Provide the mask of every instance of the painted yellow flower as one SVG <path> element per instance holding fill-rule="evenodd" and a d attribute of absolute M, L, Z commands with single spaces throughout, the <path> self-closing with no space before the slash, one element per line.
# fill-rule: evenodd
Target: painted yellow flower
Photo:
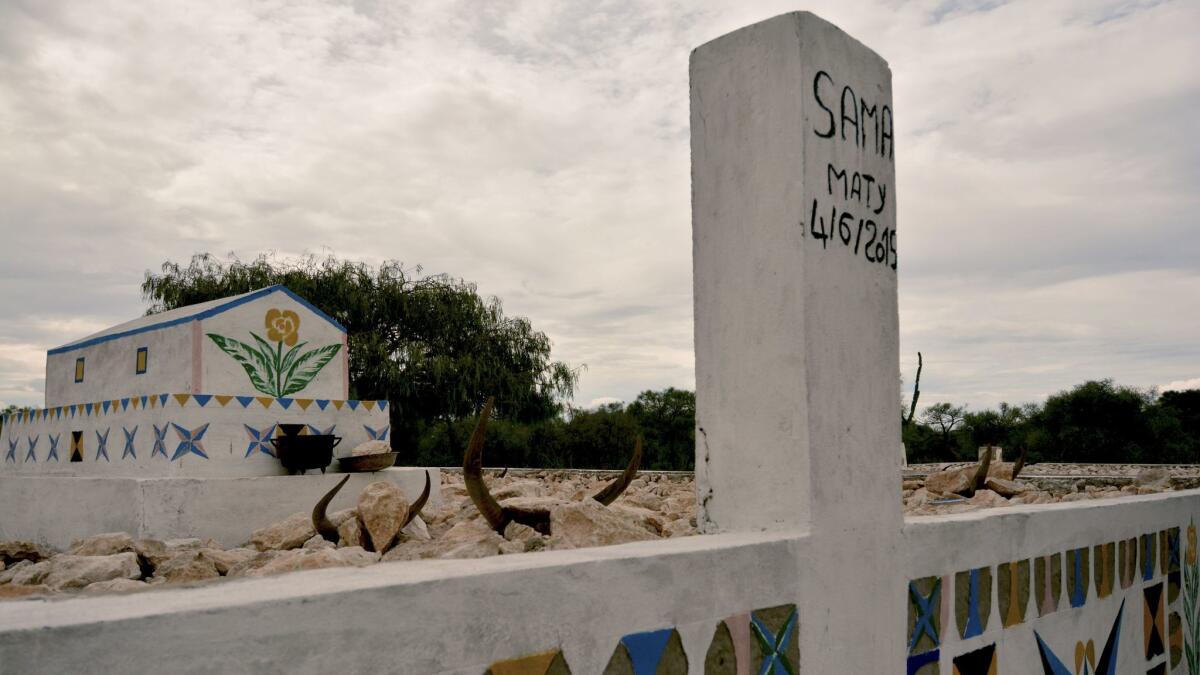
<path fill-rule="evenodd" d="M 1195 565 L 1197 561 L 1197 531 L 1194 524 L 1190 524 L 1188 528 L 1187 535 L 1188 542 L 1187 547 L 1186 558 L 1189 565 Z"/>
<path fill-rule="evenodd" d="M 265 318 L 265 324 L 268 340 L 282 342 L 289 347 L 295 345 L 298 340 L 298 332 L 300 320 L 295 312 L 289 310 L 269 309 Z"/>

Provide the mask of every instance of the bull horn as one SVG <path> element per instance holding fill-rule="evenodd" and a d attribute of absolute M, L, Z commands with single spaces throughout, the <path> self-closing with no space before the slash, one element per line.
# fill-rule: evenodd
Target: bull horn
<path fill-rule="evenodd" d="M 340 482 L 320 499 L 312 511 L 312 522 L 315 530 L 326 540 L 337 545 L 340 538 L 338 530 L 328 518 L 326 513 L 328 505 L 351 477 L 348 473 Z"/>
<path fill-rule="evenodd" d="M 636 440 L 633 456 L 623 473 L 592 498 L 604 505 L 608 506 L 619 497 L 632 481 L 636 475 L 642 458 L 642 440 L 640 436 Z"/>
<path fill-rule="evenodd" d="M 475 506 L 495 531 L 502 533 L 508 522 L 503 509 L 491 494 L 483 480 L 482 473 L 482 452 L 487 425 L 494 402 L 494 397 L 489 397 L 485 403 L 476 426 L 473 432 L 464 458 L 463 469 L 465 486 Z"/>
<path fill-rule="evenodd" d="M 425 485 L 422 493 L 418 498 L 410 507 L 405 520 L 400 529 L 402 529 L 414 520 L 426 503 L 430 494 L 431 488 L 431 483 L 428 471 L 425 471 Z"/>

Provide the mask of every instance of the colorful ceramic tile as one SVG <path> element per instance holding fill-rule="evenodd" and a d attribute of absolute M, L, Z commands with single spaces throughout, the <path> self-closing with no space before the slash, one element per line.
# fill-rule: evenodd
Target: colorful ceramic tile
<path fill-rule="evenodd" d="M 906 669 L 907 675 L 940 675 L 939 664 L 939 650 L 933 651 L 907 657 Z"/>
<path fill-rule="evenodd" d="M 1161 531 L 1159 536 L 1160 546 L 1160 551 L 1161 573 L 1166 574 L 1172 572 L 1176 572 L 1180 570 L 1180 527 L 1176 527 Z"/>
<path fill-rule="evenodd" d="M 688 671 L 687 661 L 678 632 L 673 627 L 659 630 L 632 634 L 622 637 L 604 671 L 604 675 L 666 675 L 676 673 L 684 673 Z"/>
<path fill-rule="evenodd" d="M 997 675 L 998 669 L 998 657 L 994 643 L 954 658 L 952 662 L 953 666 L 953 675 Z"/>
<path fill-rule="evenodd" d="M 1083 606 L 1086 601 L 1088 593 L 1090 565 L 1090 552 L 1087 547 L 1067 551 L 1065 560 L 1066 588 L 1067 594 L 1071 607 L 1075 608 Z"/>
<path fill-rule="evenodd" d="M 485 675 L 570 675 L 570 670 L 561 651 L 554 650 L 513 659 L 494 662 L 485 673 Z"/>
<path fill-rule="evenodd" d="M 1024 622 L 1028 604 L 1030 579 L 1028 559 L 1016 562 L 1000 564 L 997 569 L 998 603 L 1002 625 L 1007 628 Z"/>
<path fill-rule="evenodd" d="M 992 594 L 992 576 L 990 567 L 985 567 L 956 573 L 955 578 L 955 614 L 960 637 L 966 639 L 983 633 L 986 629 L 991 610 Z"/>
<path fill-rule="evenodd" d="M 1126 589 L 1131 586 L 1137 574 L 1137 553 L 1138 547 L 1136 538 L 1118 541 L 1118 574 L 1120 581 L 1121 588 Z"/>
<path fill-rule="evenodd" d="M 1097 544 L 1093 549 L 1094 571 L 1094 579 L 1097 598 L 1106 598 L 1111 594 L 1115 585 L 1116 568 L 1115 543 Z"/>
<path fill-rule="evenodd" d="M 751 615 L 750 628 L 752 653 L 751 658 L 751 670 L 762 675 L 796 675 L 799 663 L 798 612 L 795 605 L 789 604 L 754 611 Z"/>
<path fill-rule="evenodd" d="M 1184 654 L 1184 644 L 1182 623 L 1180 614 L 1176 612 L 1170 612 L 1168 619 L 1168 632 L 1169 658 L 1170 667 L 1173 670 L 1179 666 Z"/>
<path fill-rule="evenodd" d="M 1143 590 L 1144 604 L 1144 656 L 1149 660 L 1165 653 L 1165 631 L 1163 584 L 1155 584 L 1147 587 Z"/>
<path fill-rule="evenodd" d="M 939 577 L 926 577 L 910 581 L 908 589 L 908 626 L 906 635 L 908 645 L 907 654 L 917 654 L 936 649 L 940 646 L 942 603 L 941 593 L 942 581 Z"/>
<path fill-rule="evenodd" d="M 1142 575 L 1143 581 L 1150 581 L 1154 576 L 1156 565 L 1156 537 L 1154 532 L 1141 535 L 1141 543 L 1140 550 Z"/>
<path fill-rule="evenodd" d="M 718 623 L 706 655 L 704 670 L 705 675 L 750 675 L 750 614 L 736 615 Z"/>
<path fill-rule="evenodd" d="M 1093 639 L 1077 641 L 1074 648 L 1074 670 L 1069 670 L 1035 629 L 1034 634 L 1044 675 L 1116 675 L 1120 630 L 1123 616 L 1124 602 L 1122 602 L 1103 649 L 1097 660 Z"/>
<path fill-rule="evenodd" d="M 1037 604 L 1039 617 L 1049 615 L 1057 610 L 1062 588 L 1062 571 L 1061 554 L 1056 554 L 1035 558 L 1035 597 Z"/>

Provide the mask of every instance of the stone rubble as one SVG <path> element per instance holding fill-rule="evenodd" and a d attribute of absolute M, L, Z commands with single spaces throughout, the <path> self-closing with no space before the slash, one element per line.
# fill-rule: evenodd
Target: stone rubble
<path fill-rule="evenodd" d="M 550 513 L 550 535 L 513 522 L 501 534 L 491 530 L 470 501 L 460 472 L 443 472 L 441 508 L 428 508 L 402 528 L 412 498 L 390 482 L 373 482 L 350 500 L 354 506 L 329 513 L 328 518 L 338 528 L 339 542 L 328 542 L 314 531 L 310 512 L 299 512 L 251 533 L 245 546 L 226 549 L 209 539 L 136 539 L 127 533 L 101 533 L 76 542 L 64 553 L 51 552 L 29 541 L 0 541 L 0 600 L 59 595 L 67 592 L 120 593 L 332 567 L 360 567 L 390 561 L 467 558 L 589 547 L 696 535 L 696 495 L 691 475 L 642 473 L 616 502 L 606 508 L 591 499 L 613 476 L 566 470 L 545 470 L 504 476 L 485 475 L 493 495 L 505 505 L 546 508 Z M 971 491 L 978 463 L 908 467 L 899 487 L 907 516 L 960 513 L 985 509 L 1153 494 L 1198 486 L 1200 467 L 1157 467 L 1030 464 L 1012 481 L 1012 463 L 992 462 L 982 490 Z M 379 541 L 395 543 L 385 551 L 374 550 Z"/>
<path fill-rule="evenodd" d="M 26 541 L 0 541 L 0 600 L 61 595 L 72 591 L 93 594 L 138 592 L 158 588 L 213 583 L 227 578 L 260 577 L 296 571 L 336 567 L 361 567 L 383 562 L 426 559 L 465 559 L 557 549 L 570 549 L 696 535 L 694 484 L 691 475 L 644 474 L 635 479 L 620 499 L 607 508 L 592 499 L 616 474 L 549 470 L 500 477 L 493 474 L 485 477 L 495 497 L 506 505 L 548 508 L 551 521 L 550 536 L 518 523 L 510 523 L 502 534 L 492 531 L 468 497 L 461 473 L 443 472 L 441 508 L 428 508 L 404 526 L 412 498 L 391 482 L 373 482 L 349 500 L 354 507 L 328 513 L 329 521 L 338 529 L 339 541 L 334 545 L 315 532 L 309 512 L 297 512 L 280 521 L 250 532 L 246 545 L 226 549 L 209 539 L 138 539 L 126 532 L 101 533 L 73 543 L 67 552 L 57 554 Z M 395 545 L 379 552 L 374 543 Z"/>

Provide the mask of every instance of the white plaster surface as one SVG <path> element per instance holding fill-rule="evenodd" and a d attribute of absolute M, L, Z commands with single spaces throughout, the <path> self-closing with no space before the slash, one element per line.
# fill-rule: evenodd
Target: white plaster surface
<path fill-rule="evenodd" d="M 291 399 L 286 410 L 278 399 L 256 398 L 244 405 L 235 398 L 222 405 L 214 395 L 203 407 L 193 395 L 182 400 L 168 394 L 164 401 L 152 407 L 135 406 L 121 407 L 121 401 L 110 401 L 107 410 L 95 403 L 90 414 L 81 408 L 73 415 L 64 412 L 47 418 L 25 419 L 10 417 L 0 434 L 0 476 L 167 476 L 218 477 L 283 475 L 287 473 L 277 458 L 262 449 L 274 450 L 272 445 L 257 446 L 254 434 L 263 439 L 275 436 L 274 425 L 281 423 L 304 423 L 323 433 L 330 429 L 344 440 L 334 449 L 334 457 L 349 455 L 355 446 L 372 439 L 371 433 L 390 435 L 389 412 L 377 401 L 362 402 L 326 401 L 323 409 L 316 401 Z M 189 451 L 178 453 L 182 440 L 180 429 L 193 434 L 207 425 L 199 444 L 207 457 Z M 72 431 L 81 431 L 83 444 L 82 462 L 70 462 Z M 163 432 L 163 452 L 155 453 L 155 428 Z M 133 453 L 126 453 L 125 432 L 133 434 Z M 57 459 L 51 457 L 50 448 L 57 438 Z M 104 454 L 100 453 L 101 436 L 107 437 Z"/>
<path fill-rule="evenodd" d="M 1001 672 L 1042 673 L 1034 630 L 1070 668 L 1074 663 L 1076 642 L 1094 641 L 1097 658 L 1103 649 L 1114 619 L 1124 602 L 1116 673 L 1144 672 L 1162 658 L 1147 661 L 1143 652 L 1143 589 L 1165 582 L 1160 559 L 1156 558 L 1154 578 L 1149 582 L 1143 581 L 1140 565 L 1129 588 L 1121 588 L 1118 569 L 1111 596 L 1100 598 L 1097 589 L 1096 546 L 1126 540 L 1176 527 L 1180 528 L 1180 546 L 1187 548 L 1187 526 L 1200 516 L 1200 489 L 1185 492 L 1032 506 L 1018 506 L 953 515 L 910 518 L 904 528 L 904 581 L 931 576 L 942 576 L 942 627 L 941 672 L 951 672 L 952 658 L 990 644 L 997 644 Z M 954 574 L 980 567 L 992 568 L 991 611 L 985 632 L 965 640 L 959 639 L 955 622 Z M 1028 559 L 1030 567 L 1029 602 L 1023 623 L 1006 628 L 1002 626 L 999 602 L 998 564 Z M 1038 617 L 1033 558 L 1061 553 L 1062 589 L 1056 612 Z M 1066 551 L 1081 548 L 1090 550 L 1085 605 L 1073 609 L 1068 600 Z M 1167 605 L 1167 613 L 1182 612 L 1182 600 Z"/>
<path fill-rule="evenodd" d="M 46 359 L 46 407 L 166 392 L 222 392 L 264 395 L 255 391 L 242 367 L 207 338 L 208 332 L 233 338 L 255 346 L 251 331 L 268 340 L 264 319 L 270 309 L 294 311 L 300 319 L 299 340 L 308 343 L 306 349 L 343 342 L 344 332 L 287 294 L 280 286 L 136 319 L 51 350 Z M 332 399 L 347 399 L 345 355 L 340 353 L 297 396 Z M 136 374 L 136 352 L 139 347 L 148 348 L 148 368 L 145 374 Z M 255 294 L 262 294 L 217 314 L 205 317 L 202 313 L 234 303 Z M 85 358 L 84 382 L 74 382 L 76 359 Z M 150 331 L 145 328 L 182 319 L 179 323 Z M 104 338 L 112 338 L 77 348 L 71 347 Z M 194 314 L 203 317 L 193 321 L 185 320 Z"/>
<path fill-rule="evenodd" d="M 805 557 L 808 547 L 803 535 L 745 533 L 687 538 L 583 550 L 532 553 L 475 560 L 439 560 L 387 563 L 361 569 L 331 569 L 182 590 L 153 591 L 132 596 L 0 603 L 0 673 L 135 672 L 214 673 L 447 673 L 479 675 L 494 661 L 561 647 L 573 673 L 601 673 L 623 634 L 678 626 L 693 672 L 700 672 L 716 622 L 734 614 L 798 599 L 798 580 L 793 563 Z"/>
<path fill-rule="evenodd" d="M 691 57 L 691 91 L 695 329 L 697 388 L 697 483 L 701 526 L 706 532 L 811 527 L 813 560 L 800 576 L 803 592 L 801 648 L 802 672 L 863 673 L 897 669 L 893 656 L 901 651 L 902 597 L 886 573 L 899 551 L 899 418 L 895 411 L 899 399 L 897 288 L 891 234 L 895 229 L 895 184 L 889 125 L 843 131 L 838 101 L 848 86 L 855 94 L 846 114 L 860 117 L 859 101 L 874 107 L 876 120 L 890 119 L 891 75 L 883 59 L 831 24 L 802 11 L 748 26 L 697 48 Z M 848 196 L 829 176 L 830 167 L 850 178 L 859 173 L 860 197 Z M 852 213 L 844 242 L 831 215 L 832 208 Z M 887 236 L 886 245 L 866 247 L 873 230 L 877 243 Z M 862 175 L 871 175 L 872 191 L 867 193 Z M 847 607 L 870 607 L 870 612 L 846 612 Z"/>
<path fill-rule="evenodd" d="M 253 531 L 300 511 L 309 512 L 324 493 L 334 486 L 345 474 L 310 474 L 303 476 L 220 478 L 158 478 L 0 477 L 0 540 L 30 540 L 62 551 L 74 541 L 102 532 L 124 531 L 138 537 L 165 539 L 185 537 L 211 538 L 230 548 L 247 542 Z M 431 494 L 424 513 L 432 514 L 441 506 L 440 473 L 437 469 L 395 467 L 381 472 L 355 474 L 330 505 L 330 511 L 354 506 L 359 492 L 369 482 L 388 479 L 400 486 L 411 501 L 421 494 L 426 473 L 431 477 Z"/>

